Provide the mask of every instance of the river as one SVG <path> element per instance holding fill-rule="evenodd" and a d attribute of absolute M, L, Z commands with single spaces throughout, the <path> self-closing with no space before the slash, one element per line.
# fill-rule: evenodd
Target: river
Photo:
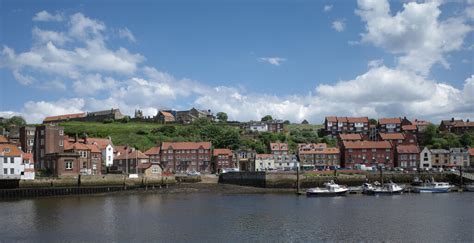
<path fill-rule="evenodd" d="M 101 242 L 118 241 L 133 241 L 178 242 L 191 241 L 205 242 L 268 241 L 383 241 L 450 242 L 454 241 L 467 242 L 474 242 L 474 193 L 422 194 L 408 194 L 393 196 L 379 196 L 349 195 L 345 197 L 329 198 L 310 198 L 288 194 L 240 194 L 234 195 L 203 193 L 165 195 L 149 193 L 127 193 L 90 196 L 77 196 L 6 201 L 0 202 L 0 241 L 97 241 Z"/>

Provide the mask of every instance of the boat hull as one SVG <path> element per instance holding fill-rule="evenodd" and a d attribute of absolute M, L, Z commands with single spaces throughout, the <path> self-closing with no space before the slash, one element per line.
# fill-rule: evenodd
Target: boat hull
<path fill-rule="evenodd" d="M 414 192 L 421 193 L 446 193 L 450 191 L 451 189 L 451 187 L 447 188 L 434 188 L 418 187 L 414 187 L 413 190 Z"/>
<path fill-rule="evenodd" d="M 372 195 L 399 195 L 403 193 L 403 190 L 391 191 L 381 191 L 369 190 L 365 192 L 367 193 L 365 194 Z"/>
<path fill-rule="evenodd" d="M 474 185 L 469 185 L 465 186 L 465 189 L 470 192 L 474 192 Z"/>
<path fill-rule="evenodd" d="M 308 192 L 305 194 L 309 197 L 328 197 L 341 196 L 345 196 L 347 192 L 348 191 L 342 191 L 340 192 Z"/>

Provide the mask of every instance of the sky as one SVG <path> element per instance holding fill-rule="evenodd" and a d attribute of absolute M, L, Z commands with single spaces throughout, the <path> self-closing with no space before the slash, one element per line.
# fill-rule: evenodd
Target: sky
<path fill-rule="evenodd" d="M 407 117 L 437 121 L 453 117 L 474 119 L 474 44 L 473 40 L 474 0 L 457 1 L 453 0 L 414 1 L 360 0 L 356 1 L 330 0 L 271 0 L 139 1 L 44 1 L 0 0 L 0 118 L 21 115 L 30 123 L 40 123 L 46 116 L 120 108 L 123 113 L 133 116 L 135 109 L 142 109 L 145 115 L 154 116 L 161 109 L 210 109 L 215 113 L 222 111 L 227 113 L 230 120 L 257 120 L 268 114 L 276 118 L 298 123 L 306 119 L 312 123 L 322 123 L 325 116 Z"/>

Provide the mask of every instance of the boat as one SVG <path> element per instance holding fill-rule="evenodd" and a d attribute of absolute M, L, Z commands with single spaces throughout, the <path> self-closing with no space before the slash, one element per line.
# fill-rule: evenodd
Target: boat
<path fill-rule="evenodd" d="M 472 192 L 474 192 L 474 183 L 469 184 L 465 185 L 465 187 L 464 187 L 467 191 Z"/>
<path fill-rule="evenodd" d="M 331 181 L 324 184 L 326 186 L 323 188 L 318 187 L 316 188 L 311 188 L 306 191 L 307 196 L 340 196 L 345 195 L 348 190 L 345 186 L 338 185 L 333 181 Z"/>
<path fill-rule="evenodd" d="M 362 185 L 362 193 L 367 194 L 369 190 L 370 191 L 373 190 L 376 186 L 380 186 L 380 182 L 379 184 L 376 180 L 376 182 L 374 182 L 374 184 L 367 183 L 367 182 Z"/>
<path fill-rule="evenodd" d="M 380 186 L 373 186 L 373 188 L 366 191 L 367 194 L 375 195 L 384 194 L 390 195 L 395 194 L 402 194 L 404 189 L 404 188 L 395 183 L 391 182 L 389 183 L 387 183 Z"/>
<path fill-rule="evenodd" d="M 431 180 L 425 183 L 420 186 L 414 186 L 413 189 L 414 192 L 423 193 L 421 192 L 438 193 L 446 193 L 450 191 L 454 186 L 446 182 L 436 182 L 433 177 Z"/>
<path fill-rule="evenodd" d="M 421 186 L 423 184 L 419 177 L 415 177 L 412 182 L 411 185 L 412 186 Z"/>

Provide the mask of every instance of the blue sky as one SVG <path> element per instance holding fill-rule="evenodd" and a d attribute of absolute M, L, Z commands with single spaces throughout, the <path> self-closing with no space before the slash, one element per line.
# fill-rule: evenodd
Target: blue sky
<path fill-rule="evenodd" d="M 143 109 L 147 115 L 154 115 L 159 108 L 187 109 L 193 107 L 227 112 L 231 119 L 240 120 L 258 119 L 265 114 L 295 122 L 305 119 L 320 123 L 326 115 L 369 116 L 405 116 L 434 120 L 453 116 L 467 118 L 474 114 L 473 39 L 472 34 L 474 7 L 471 1 L 349 1 L 230 1 L 99 1 L 0 1 L 0 89 L 0 116 L 23 115 L 29 122 L 39 122 L 46 116 L 119 107 L 122 111 L 131 115 L 135 109 Z"/>

